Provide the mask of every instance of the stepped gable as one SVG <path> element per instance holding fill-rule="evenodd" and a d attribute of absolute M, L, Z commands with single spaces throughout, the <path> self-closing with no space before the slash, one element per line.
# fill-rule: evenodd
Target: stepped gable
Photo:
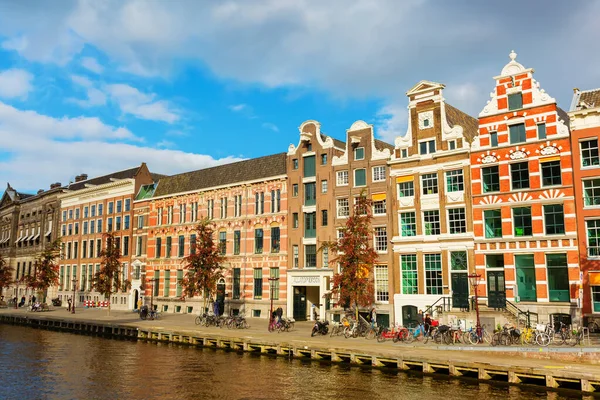
<path fill-rule="evenodd" d="M 456 125 L 463 127 L 463 135 L 470 144 L 478 133 L 478 120 L 453 106 L 448 103 L 445 103 L 446 118 L 449 125 L 452 127 Z"/>
<path fill-rule="evenodd" d="M 161 179 L 158 184 L 153 197 L 157 197 L 180 193 L 189 192 L 209 188 L 272 177 L 286 174 L 286 152 L 276 154 L 213 167 L 175 175 Z"/>

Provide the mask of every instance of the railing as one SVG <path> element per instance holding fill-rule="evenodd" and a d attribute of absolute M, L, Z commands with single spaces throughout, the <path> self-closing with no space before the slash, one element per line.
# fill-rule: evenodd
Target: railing
<path fill-rule="evenodd" d="M 433 314 L 432 310 L 437 310 L 437 307 L 442 307 L 443 312 L 450 311 L 451 311 L 452 307 L 452 300 L 451 296 L 443 296 L 439 298 L 432 304 L 433 305 L 428 306 L 424 312 L 424 314 L 434 315 Z"/>
<path fill-rule="evenodd" d="M 505 310 L 514 316 L 517 320 L 517 324 L 520 326 L 522 321 L 526 327 L 530 327 L 535 324 L 539 323 L 539 317 L 538 313 L 535 313 L 528 310 L 524 311 L 519 308 L 513 303 L 507 300 L 506 301 L 506 305 Z"/>

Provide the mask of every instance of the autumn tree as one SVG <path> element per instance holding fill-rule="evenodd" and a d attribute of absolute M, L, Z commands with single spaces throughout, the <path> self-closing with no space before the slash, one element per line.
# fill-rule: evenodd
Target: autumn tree
<path fill-rule="evenodd" d="M 13 269 L 0 253 L 0 296 L 3 292 L 3 288 L 8 287 L 11 283 L 13 279 Z"/>
<path fill-rule="evenodd" d="M 226 258 L 221 255 L 220 250 L 214 239 L 214 226 L 208 219 L 204 219 L 197 224 L 195 228 L 196 235 L 196 245 L 192 244 L 190 255 L 184 258 L 186 272 L 180 283 L 185 297 L 192 297 L 199 294 L 204 294 L 204 309 L 208 308 L 208 302 L 211 297 L 216 291 L 217 282 L 223 277 L 223 264 Z"/>
<path fill-rule="evenodd" d="M 377 260 L 377 254 L 372 245 L 372 229 L 371 224 L 372 218 L 371 201 L 362 194 L 356 200 L 353 209 L 352 215 L 348 217 L 344 226 L 340 228 L 340 238 L 336 241 L 325 242 L 321 247 L 321 251 L 325 248 L 329 249 L 334 256 L 331 261 L 339 266 L 339 272 L 334 275 L 332 281 L 332 289 L 328 296 L 336 296 L 345 307 L 355 306 L 357 321 L 359 307 L 367 307 L 373 304 L 374 294 L 373 268 Z"/>
<path fill-rule="evenodd" d="M 99 255 L 101 259 L 100 268 L 94 275 L 92 279 L 92 288 L 103 295 L 108 302 L 108 315 L 110 315 L 111 307 L 111 297 L 113 293 L 117 293 L 120 290 L 128 290 L 131 286 L 131 282 L 127 279 L 121 278 L 120 273 L 122 266 L 120 261 L 121 255 L 120 247 L 117 244 L 113 233 L 104 233 L 103 237 L 106 245 Z"/>
<path fill-rule="evenodd" d="M 48 287 L 57 285 L 59 281 L 59 266 L 57 262 L 60 256 L 61 248 L 61 239 L 57 239 L 52 242 L 48 243 L 42 252 L 40 256 L 35 259 L 34 266 L 34 274 L 24 277 L 24 283 L 30 288 L 37 293 L 38 297 L 42 303 L 46 301 Z"/>

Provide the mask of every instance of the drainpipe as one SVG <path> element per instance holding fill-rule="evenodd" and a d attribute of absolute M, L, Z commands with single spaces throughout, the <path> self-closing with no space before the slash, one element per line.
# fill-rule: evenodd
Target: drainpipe
<path fill-rule="evenodd" d="M 242 266 L 243 288 L 241 295 L 241 298 L 244 309 L 244 314 L 246 314 L 246 284 L 247 254 L 247 230 L 246 223 L 249 194 L 249 188 L 250 187 L 246 186 L 245 191 L 246 202 L 242 216 L 242 223 L 244 239 L 243 248 Z M 246 317 L 250 317 L 250 315 L 246 315 Z"/>

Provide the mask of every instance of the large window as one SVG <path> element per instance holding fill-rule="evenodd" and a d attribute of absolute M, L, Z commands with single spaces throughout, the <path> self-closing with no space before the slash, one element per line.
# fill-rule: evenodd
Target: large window
<path fill-rule="evenodd" d="M 584 198 L 584 206 L 596 206 L 600 205 L 600 179 L 594 179 L 590 180 L 583 180 Z"/>
<path fill-rule="evenodd" d="M 271 252 L 274 253 L 279 253 L 280 249 L 280 228 L 278 227 L 272 227 L 271 230 Z"/>
<path fill-rule="evenodd" d="M 523 236 L 532 236 L 532 226 L 531 207 L 519 207 L 513 209 L 513 213 L 514 235 L 518 237 Z"/>
<path fill-rule="evenodd" d="M 524 106 L 523 105 L 522 93 L 516 93 L 512 94 L 508 94 L 508 106 L 509 110 L 515 110 L 520 109 Z"/>
<path fill-rule="evenodd" d="M 337 174 L 337 186 L 344 186 L 348 185 L 348 171 L 346 170 L 344 171 L 338 171 Z"/>
<path fill-rule="evenodd" d="M 596 166 L 600 165 L 600 160 L 598 146 L 598 139 L 591 139 L 589 140 L 585 140 L 580 142 L 581 152 L 582 166 L 585 167 Z"/>
<path fill-rule="evenodd" d="M 563 204 L 555 204 L 551 205 L 543 205 L 546 234 L 564 234 L 565 232 Z"/>
<path fill-rule="evenodd" d="M 354 185 L 355 187 L 360 186 L 365 186 L 366 184 L 366 169 L 355 169 L 354 172 Z"/>
<path fill-rule="evenodd" d="M 432 154 L 436 152 L 436 146 L 435 139 L 433 140 L 423 141 L 419 143 L 419 153 L 422 155 Z"/>
<path fill-rule="evenodd" d="M 485 238 L 498 238 L 502 237 L 502 229 L 501 210 L 484 210 L 484 222 Z"/>
<path fill-rule="evenodd" d="M 263 251 L 263 230 L 262 228 L 259 228 L 255 229 L 255 253 L 260 255 Z"/>
<path fill-rule="evenodd" d="M 515 144 L 522 143 L 526 141 L 526 137 L 525 124 L 515 124 L 517 125 L 513 125 L 509 126 L 509 130 L 510 142 L 511 144 Z"/>
<path fill-rule="evenodd" d="M 491 192 L 495 192 L 500 190 L 500 186 L 499 167 L 497 166 L 492 166 L 488 167 L 481 168 L 482 174 L 483 193 Z"/>
<path fill-rule="evenodd" d="M 271 289 L 272 299 L 275 300 L 279 300 L 280 286 L 279 280 L 280 276 L 278 267 L 273 267 L 271 268 L 270 269 L 270 278 Z"/>
<path fill-rule="evenodd" d="M 436 172 L 431 174 L 426 174 L 422 175 L 421 179 L 422 181 L 422 194 L 424 195 L 428 195 L 437 194 L 438 192 L 438 183 L 437 176 Z"/>
<path fill-rule="evenodd" d="M 313 156 L 308 156 L 303 158 L 304 177 L 314 177 L 316 174 L 316 162 L 314 154 Z"/>
<path fill-rule="evenodd" d="M 169 297 L 170 293 L 170 270 L 165 270 L 164 273 L 164 297 Z"/>
<path fill-rule="evenodd" d="M 386 227 L 376 227 L 374 228 L 374 232 L 375 250 L 378 252 L 387 252 L 388 245 L 387 236 L 387 231 Z"/>
<path fill-rule="evenodd" d="M 375 265 L 375 302 L 388 302 L 389 300 L 388 272 L 388 268 L 387 265 Z"/>
<path fill-rule="evenodd" d="M 552 302 L 567 302 L 570 300 L 569 287 L 569 281 L 567 259 L 566 253 L 560 254 L 546 254 L 546 259 L 548 275 L 549 300 Z"/>
<path fill-rule="evenodd" d="M 561 185 L 562 181 L 561 176 L 561 169 L 560 160 L 555 160 L 557 161 L 543 162 L 541 164 L 542 182 L 542 186 L 546 186 Z"/>
<path fill-rule="evenodd" d="M 448 209 L 449 225 L 449 234 L 455 234 L 466 233 L 466 214 L 464 208 L 458 208 L 454 209 Z"/>
<path fill-rule="evenodd" d="M 401 236 L 404 237 L 416 236 L 416 217 L 415 212 L 405 212 L 400 214 L 400 224 Z"/>
<path fill-rule="evenodd" d="M 166 252 L 165 257 L 167 258 L 171 257 L 172 242 L 172 238 L 170 236 L 166 238 Z"/>
<path fill-rule="evenodd" d="M 241 272 L 240 268 L 233 268 L 233 291 L 232 298 L 238 300 L 236 299 L 240 299 L 240 292 L 241 286 L 240 284 Z"/>
<path fill-rule="evenodd" d="M 403 182 L 397 184 L 398 190 L 398 197 L 414 197 L 414 183 L 411 179 L 411 181 Z"/>
<path fill-rule="evenodd" d="M 376 215 L 385 215 L 386 213 L 386 199 L 382 199 L 384 200 L 373 201 L 373 214 Z"/>
<path fill-rule="evenodd" d="M 176 297 L 181 298 L 183 291 L 183 287 L 181 283 L 181 282 L 183 279 L 183 270 L 177 270 L 176 273 Z"/>
<path fill-rule="evenodd" d="M 439 210 L 432 210 L 430 211 L 424 211 L 424 225 L 425 235 L 438 235 L 441 233 L 440 226 L 440 221 Z"/>
<path fill-rule="evenodd" d="M 348 198 L 341 198 L 337 199 L 337 216 L 340 217 L 345 217 L 349 216 L 350 212 L 349 207 L 349 202 Z"/>
<path fill-rule="evenodd" d="M 372 179 L 374 183 L 375 182 L 385 181 L 385 171 L 386 166 L 375 166 L 377 167 L 373 167 L 373 175 Z"/>
<path fill-rule="evenodd" d="M 237 230 L 235 231 L 234 232 L 234 255 L 239 255 L 240 253 L 241 233 L 241 231 Z"/>
<path fill-rule="evenodd" d="M 402 294 L 418 294 L 418 278 L 417 261 L 416 254 L 405 254 L 400 256 L 401 265 L 402 285 Z"/>
<path fill-rule="evenodd" d="M 196 235 L 197 234 L 191 234 L 190 237 L 190 254 L 193 255 L 196 253 L 197 244 Z"/>
<path fill-rule="evenodd" d="M 316 266 L 316 245 L 306 245 L 305 248 L 305 259 L 306 267 L 309 268 L 315 268 Z"/>
<path fill-rule="evenodd" d="M 312 182 L 314 183 L 310 183 L 304 184 L 304 205 L 307 206 L 312 206 L 316 204 L 316 183 Z"/>
<path fill-rule="evenodd" d="M 512 185 L 512 189 L 524 189 L 530 187 L 529 182 L 529 175 L 528 162 L 522 162 L 516 163 L 510 165 Z"/>
<path fill-rule="evenodd" d="M 586 223 L 588 255 L 590 257 L 600 257 L 600 220 L 587 220 Z"/>
<path fill-rule="evenodd" d="M 263 282 L 262 277 L 262 269 L 258 268 L 256 268 L 255 267 L 253 276 L 254 280 L 254 299 L 262 299 L 262 286 Z"/>
<path fill-rule="evenodd" d="M 464 191 L 464 183 L 463 172 L 462 168 L 457 170 L 447 171 L 446 174 L 446 179 L 447 191 L 450 192 Z"/>
<path fill-rule="evenodd" d="M 594 313 L 600 313 L 600 286 L 591 286 L 592 296 L 592 309 Z"/>
<path fill-rule="evenodd" d="M 425 259 L 426 289 L 426 294 L 430 294 L 439 295 L 443 294 L 442 270 L 441 259 L 441 254 L 424 254 Z"/>
<path fill-rule="evenodd" d="M 226 231 L 222 231 L 220 232 L 219 233 L 219 250 L 221 255 L 225 255 L 226 253 L 227 242 L 226 237 Z"/>
<path fill-rule="evenodd" d="M 314 213 L 305 213 L 304 216 L 304 237 L 307 238 L 315 238 L 316 236 L 316 224 L 317 220 L 316 213 L 312 212 Z"/>

